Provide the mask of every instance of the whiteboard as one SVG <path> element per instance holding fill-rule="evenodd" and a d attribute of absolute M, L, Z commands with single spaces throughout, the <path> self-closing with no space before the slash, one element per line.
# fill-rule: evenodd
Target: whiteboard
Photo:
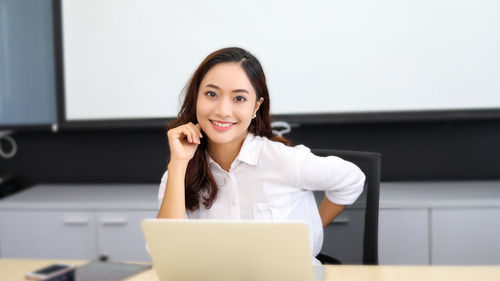
<path fill-rule="evenodd" d="M 64 73 L 64 105 L 66 121 L 82 120 L 131 119 L 175 117 L 181 104 L 179 96 L 194 70 L 209 53 L 222 47 L 237 46 L 247 49 L 259 59 L 265 71 L 271 96 L 271 114 L 347 113 L 477 109 L 500 109 L 500 0 L 369 0 L 331 1 L 314 0 L 304 1 L 241 0 L 193 1 L 147 0 L 62 0 L 62 22 Z"/>

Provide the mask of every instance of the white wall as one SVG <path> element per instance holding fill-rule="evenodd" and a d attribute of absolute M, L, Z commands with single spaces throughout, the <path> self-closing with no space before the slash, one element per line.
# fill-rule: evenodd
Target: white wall
<path fill-rule="evenodd" d="M 66 116 L 68 120 L 172 117 L 178 113 L 179 94 L 192 73 L 205 56 L 216 49 L 234 45 L 246 48 L 259 58 L 266 72 L 272 100 L 271 112 L 275 114 L 302 113 L 326 113 L 455 109 L 500 108 L 500 7 L 500 0 L 395 0 L 311 1 L 229 0 L 208 1 L 138 0 L 63 0 L 63 22 L 65 73 Z"/>

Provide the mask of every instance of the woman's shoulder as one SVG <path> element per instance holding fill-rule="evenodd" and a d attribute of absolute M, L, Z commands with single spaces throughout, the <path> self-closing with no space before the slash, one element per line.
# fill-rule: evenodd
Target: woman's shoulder
<path fill-rule="evenodd" d="M 272 140 L 266 137 L 256 136 L 257 141 L 261 142 L 262 152 L 266 154 L 271 155 L 274 157 L 295 157 L 309 153 L 310 153 L 310 149 L 303 145 L 290 146 L 283 143 L 284 142 L 276 141 Z"/>

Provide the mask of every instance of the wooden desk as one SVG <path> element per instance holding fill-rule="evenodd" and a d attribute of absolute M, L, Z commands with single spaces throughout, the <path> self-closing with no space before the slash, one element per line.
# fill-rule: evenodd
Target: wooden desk
<path fill-rule="evenodd" d="M 429 281 L 444 281 L 448 280 L 455 281 L 473 281 L 477 280 L 486 281 L 500 281 L 500 266 L 463 266 L 465 267 L 453 266 L 446 267 L 440 266 L 345 266 L 327 266 L 324 281 L 344 281 L 348 280 L 357 281 Z M 24 281 L 24 273 L 58 262 L 68 263 L 78 265 L 86 263 L 85 261 L 27 260 L 21 259 L 0 259 L 0 281 Z M 126 280 L 128 281 L 159 281 L 153 270 L 149 270 Z"/>

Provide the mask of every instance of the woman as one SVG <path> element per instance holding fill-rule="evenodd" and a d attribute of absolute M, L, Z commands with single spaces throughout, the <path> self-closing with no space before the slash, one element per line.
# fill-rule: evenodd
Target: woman
<path fill-rule="evenodd" d="M 272 132 L 269 113 L 270 101 L 264 73 L 258 60 L 250 53 L 240 48 L 226 48 L 213 52 L 201 63 L 188 84 L 184 102 L 177 119 L 169 125 L 168 132 L 170 159 L 167 171 L 162 179 L 159 192 L 160 209 L 157 218 L 237 219 L 262 220 L 292 220 L 305 222 L 309 227 L 313 257 L 319 253 L 323 239 L 323 229 L 348 205 L 354 202 L 361 192 L 366 177 L 358 167 L 337 157 L 319 157 L 312 154 L 309 149 L 303 146 L 290 147 L 285 139 L 275 136 Z M 311 190 L 325 190 L 326 196 L 318 209 Z"/>

